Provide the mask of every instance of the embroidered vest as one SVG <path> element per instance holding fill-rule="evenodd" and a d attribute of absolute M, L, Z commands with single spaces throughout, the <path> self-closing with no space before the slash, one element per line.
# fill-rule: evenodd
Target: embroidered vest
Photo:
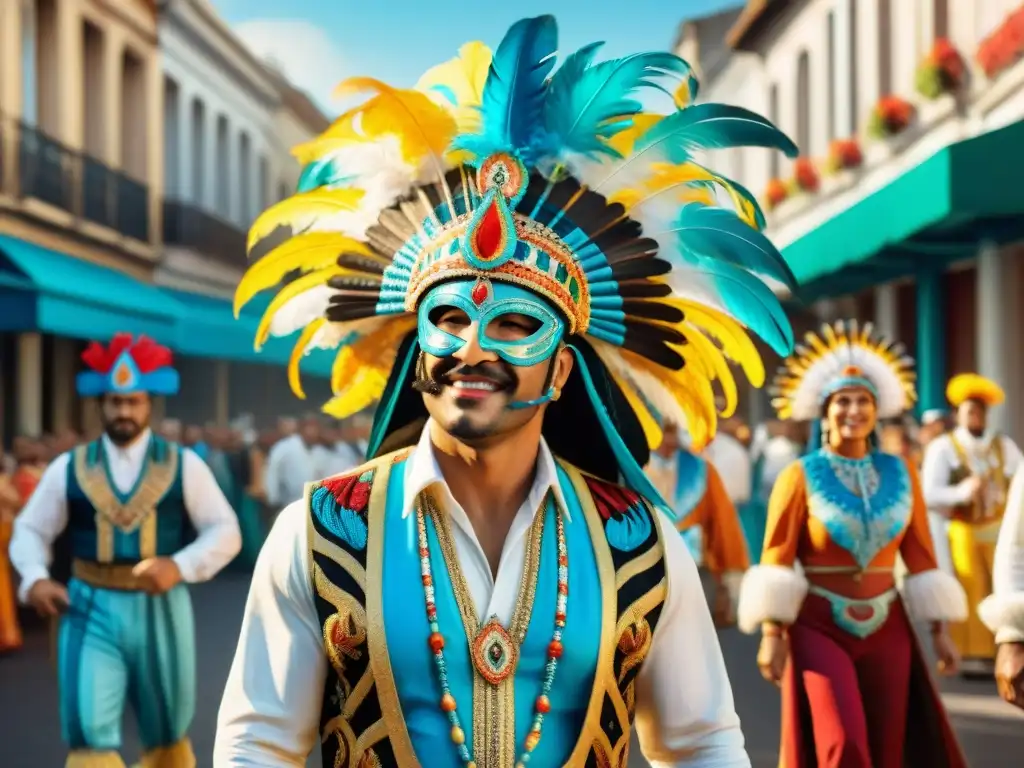
<path fill-rule="evenodd" d="M 833 542 L 850 553 L 858 567 L 865 570 L 873 562 L 878 553 L 895 539 L 902 536 L 910 520 L 912 505 L 912 492 L 910 478 L 905 462 L 901 457 L 881 452 L 873 452 L 863 459 L 849 459 L 824 451 L 816 451 L 801 458 L 807 487 L 808 513 L 824 526 Z"/>
<path fill-rule="evenodd" d="M 103 563 L 134 563 L 150 557 L 172 555 L 184 545 L 188 528 L 183 493 L 180 446 L 152 435 L 142 468 L 133 488 L 127 493 L 120 492 L 114 485 L 101 440 L 74 448 L 68 466 L 67 486 L 68 528 L 72 558 Z"/>
<path fill-rule="evenodd" d="M 461 766 L 446 715 L 440 708 L 441 693 L 429 647 L 414 514 L 401 514 L 407 450 L 372 461 L 360 469 L 307 487 L 312 585 L 330 667 L 321 705 L 322 764 L 341 768 Z M 530 766 L 625 766 L 635 705 L 634 682 L 651 644 L 667 591 L 662 532 L 651 509 L 638 495 L 559 464 L 559 478 L 570 522 L 564 526 L 570 579 L 564 647 L 539 745 L 531 756 Z M 472 628 L 467 624 L 454 553 L 445 520 L 431 517 L 428 537 L 438 618 L 445 639 L 448 682 L 478 766 L 510 768 L 521 751 L 541 685 L 554 616 L 557 569 L 554 502 L 550 498 L 527 534 L 525 578 L 511 629 L 522 637 L 516 671 L 496 687 L 483 680 L 469 659 Z"/>
<path fill-rule="evenodd" d="M 998 434 L 993 436 L 988 449 L 983 456 L 976 456 L 974 462 L 961 441 L 957 439 L 955 432 L 949 432 L 948 436 L 959 463 L 950 473 L 949 484 L 957 484 L 976 473 L 982 475 L 986 482 L 983 504 L 973 500 L 952 510 L 954 519 L 969 523 L 980 523 L 989 524 L 1001 518 L 1004 512 L 1009 485 L 1009 479 L 1006 474 L 1002 437 Z"/>

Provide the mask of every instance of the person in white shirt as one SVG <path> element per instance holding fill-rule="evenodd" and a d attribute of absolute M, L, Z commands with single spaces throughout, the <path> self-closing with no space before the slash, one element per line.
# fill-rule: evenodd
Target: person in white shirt
<path fill-rule="evenodd" d="M 651 85 L 665 68 L 687 77 L 688 65 L 669 53 L 641 54 L 617 69 L 610 94 L 595 102 L 584 93 L 608 75 L 591 67 L 593 45 L 552 74 L 558 33 L 553 16 L 517 21 L 493 54 L 478 42 L 463 46 L 459 57 L 428 72 L 414 90 L 398 90 L 363 78 L 344 86 L 377 94 L 340 120 L 361 120 L 340 145 L 328 135 L 309 144 L 298 195 L 261 214 L 250 233 L 254 248 L 285 224 L 298 235 L 249 267 L 235 296 L 252 297 L 296 268 L 307 274 L 280 289 L 269 325 L 275 335 L 301 332 L 295 365 L 306 346 L 340 345 L 327 412 L 341 420 L 380 400 L 364 467 L 308 486 L 305 498 L 283 510 L 257 565 L 219 716 L 214 758 L 216 768 L 301 766 L 317 745 L 326 766 L 537 767 L 626 764 L 634 722 L 644 756 L 657 767 L 750 768 L 728 678 L 693 558 L 668 518 L 672 513 L 642 470 L 660 434 L 650 408 L 707 442 L 716 425 L 712 378 L 735 393 L 729 359 L 752 371 L 762 365 L 744 328 L 756 324 L 779 350 L 793 346 L 786 314 L 758 274 L 793 283 L 777 249 L 733 210 L 680 202 L 707 190 L 674 190 L 650 214 L 694 233 L 695 242 L 667 233 L 663 244 L 639 236 L 646 224 L 573 175 L 603 151 L 635 166 L 620 182 L 672 169 L 663 152 L 632 154 L 631 93 Z M 757 143 L 796 151 L 791 141 L 761 119 L 743 112 L 744 121 L 758 121 Z M 715 270 L 752 293 L 726 291 Z"/>
<path fill-rule="evenodd" d="M 193 618 L 187 584 L 210 579 L 239 553 L 240 535 L 236 517 L 206 464 L 193 452 L 150 432 L 151 395 L 172 395 L 178 390 L 178 374 L 171 366 L 171 353 L 148 339 L 120 333 L 107 348 L 95 342 L 82 355 L 89 369 L 77 378 L 80 395 L 100 397 L 105 435 L 62 455 L 49 465 L 30 501 L 17 518 L 10 547 L 11 562 L 21 577 L 20 598 L 44 616 L 61 616 L 58 643 L 61 730 L 70 750 L 67 767 L 123 768 L 120 750 L 123 712 L 127 701 L 134 708 L 144 752 L 141 765 L 162 768 L 196 765 L 187 734 L 195 710 L 196 674 Z M 65 532 L 70 540 L 73 577 L 66 586 L 50 578 L 54 541 Z"/>
<path fill-rule="evenodd" d="M 296 432 L 279 440 L 271 449 L 267 457 L 264 481 L 268 505 L 278 511 L 289 503 L 301 498 L 307 483 L 333 473 L 331 452 L 322 445 L 320 421 L 314 416 L 306 416 L 299 424 Z"/>
<path fill-rule="evenodd" d="M 1024 466 L 1015 473 L 1012 481 L 994 558 L 992 594 L 983 601 L 978 609 L 980 617 L 994 634 L 997 645 L 995 672 L 999 693 L 1007 701 L 1024 710 Z"/>
<path fill-rule="evenodd" d="M 965 621 L 950 624 L 950 632 L 963 658 L 962 671 L 965 676 L 991 676 L 996 649 L 994 637 L 978 616 L 977 607 L 992 591 L 993 560 L 1010 479 L 1021 464 L 1021 451 L 1010 437 L 988 431 L 988 410 L 1005 400 L 1005 394 L 996 383 L 975 374 L 962 374 L 952 378 L 947 387 L 947 398 L 956 410 L 956 429 L 929 442 L 925 450 L 922 471 L 922 482 L 924 498 L 932 514 L 947 519 L 948 551 L 947 568 L 951 566 L 968 596 L 969 615 Z M 946 549 L 939 544 L 937 554 Z"/>

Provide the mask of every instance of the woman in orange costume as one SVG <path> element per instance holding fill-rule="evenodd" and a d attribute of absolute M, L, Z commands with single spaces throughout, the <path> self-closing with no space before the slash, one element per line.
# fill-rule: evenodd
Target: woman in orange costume
<path fill-rule="evenodd" d="M 907 614 L 928 625 L 941 672 L 954 672 L 958 661 L 945 624 L 966 614 L 965 596 L 957 581 L 937 568 L 916 468 L 906 459 L 878 451 L 875 430 L 878 419 L 896 417 L 912 405 L 914 397 L 912 363 L 899 349 L 873 335 L 870 327 L 839 323 L 824 328 L 821 339 L 809 333 L 807 346 L 787 361 L 777 380 L 774 405 L 783 419 L 811 420 L 820 438 L 805 456 L 782 471 L 771 495 L 762 561 L 748 572 L 741 590 L 738 621 L 744 632 L 763 632 L 758 662 L 764 677 L 782 686 L 781 768 L 965 768 L 966 764 L 931 678 Z M 901 593 L 897 591 L 893 571 L 898 552 L 909 569 Z"/>
<path fill-rule="evenodd" d="M 12 532 L 14 519 L 21 506 L 19 495 L 8 475 L 0 470 L 0 653 L 16 650 L 22 646 L 22 636 L 18 620 L 12 571 L 8 556 L 8 548 Z"/>

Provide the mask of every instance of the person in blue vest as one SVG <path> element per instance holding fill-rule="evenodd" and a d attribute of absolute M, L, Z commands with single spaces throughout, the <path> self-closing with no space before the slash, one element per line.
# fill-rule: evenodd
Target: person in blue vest
<path fill-rule="evenodd" d="M 788 321 L 763 276 L 793 284 L 780 255 L 759 229 L 763 221 L 750 194 L 691 160 L 698 148 L 753 144 L 796 151 L 791 141 L 757 114 L 720 104 L 689 104 L 697 86 L 685 61 L 662 51 L 596 63 L 597 45 L 587 45 L 554 70 L 558 45 L 555 18 L 543 16 L 514 23 L 495 51 L 473 42 L 410 88 L 397 89 L 370 78 L 355 78 L 340 89 L 369 96 L 297 153 L 305 164 L 296 195 L 262 213 L 249 233 L 256 258 L 235 293 L 238 307 L 264 289 L 276 289 L 258 336 L 299 333 L 293 360 L 297 366 L 308 348 L 340 347 L 332 370 L 334 397 L 324 410 L 342 420 L 378 402 L 364 466 L 307 485 L 305 497 L 283 509 L 257 561 L 234 661 L 222 699 L 213 762 L 219 768 L 299 766 L 315 748 L 326 767 L 487 768 L 626 765 L 635 721 L 641 752 L 656 765 L 750 768 L 725 666 L 697 571 L 667 507 L 642 470 L 662 434 L 648 407 L 706 440 L 717 425 L 712 382 L 735 397 L 730 358 L 756 377 L 760 364 L 750 330 L 784 350 L 793 344 Z M 643 92 L 666 96 L 665 77 L 684 85 L 668 115 L 642 114 Z M 736 208 L 717 206 L 713 185 L 735 192 Z"/>
<path fill-rule="evenodd" d="M 147 338 L 118 333 L 107 347 L 94 341 L 81 356 L 88 369 L 77 376 L 79 395 L 98 398 L 104 431 L 100 438 L 63 454 L 50 464 L 32 497 L 16 521 L 10 550 L 12 563 L 21 576 L 20 598 L 45 617 L 61 616 L 58 639 L 58 666 L 62 735 L 69 748 L 66 768 L 121 768 L 122 721 L 126 704 L 134 710 L 144 750 L 141 768 L 194 768 L 196 763 L 187 735 L 195 708 L 196 676 L 193 615 L 187 583 L 209 580 L 239 552 L 240 536 L 236 517 L 206 464 L 194 453 L 151 432 L 152 396 L 173 396 L 180 386 L 170 351 Z M 72 579 L 65 585 L 51 578 L 50 566 L 55 542 L 66 531 Z"/>

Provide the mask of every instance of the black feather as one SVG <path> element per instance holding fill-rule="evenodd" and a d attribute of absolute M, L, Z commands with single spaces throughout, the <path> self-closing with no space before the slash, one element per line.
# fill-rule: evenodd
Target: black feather
<path fill-rule="evenodd" d="M 622 346 L 623 348 L 645 358 L 655 364 L 673 371 L 682 369 L 685 364 L 683 357 L 665 343 L 653 337 L 647 333 L 630 333 L 628 329 Z"/>
<path fill-rule="evenodd" d="M 624 299 L 643 299 L 662 298 L 672 295 L 672 287 L 665 283 L 655 282 L 647 280 L 632 280 L 618 283 L 618 293 Z"/>
<path fill-rule="evenodd" d="M 683 312 L 676 307 L 658 302 L 633 299 L 624 301 L 622 309 L 626 316 L 675 324 L 681 322 L 684 317 Z"/>
<path fill-rule="evenodd" d="M 338 257 L 337 264 L 343 268 L 375 274 L 383 275 L 385 268 L 377 260 L 355 253 L 347 252 L 342 254 Z"/>
<path fill-rule="evenodd" d="M 612 275 L 620 282 L 634 279 L 655 277 L 667 274 L 672 271 L 672 265 L 668 262 L 660 259 L 647 257 L 634 257 L 612 264 Z"/>
<path fill-rule="evenodd" d="M 376 316 L 377 301 L 373 299 L 352 298 L 353 297 L 338 297 L 341 301 L 336 301 L 333 296 L 325 312 L 327 319 L 332 322 L 348 322 Z"/>

